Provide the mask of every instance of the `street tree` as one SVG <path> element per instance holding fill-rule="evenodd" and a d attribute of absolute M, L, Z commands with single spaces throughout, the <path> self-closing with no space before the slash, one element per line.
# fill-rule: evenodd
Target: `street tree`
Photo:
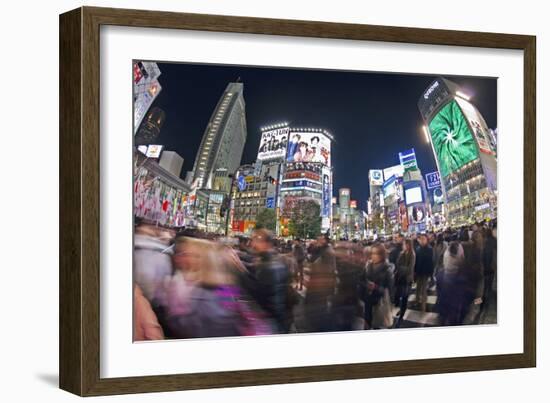
<path fill-rule="evenodd" d="M 297 238 L 308 239 L 316 238 L 321 232 L 321 225 L 320 208 L 319 204 L 312 200 L 298 200 L 293 208 L 288 212 L 289 218 L 289 234 Z"/>
<path fill-rule="evenodd" d="M 264 228 L 274 232 L 276 229 L 276 214 L 274 209 L 264 208 L 257 214 L 256 219 L 256 229 Z"/>

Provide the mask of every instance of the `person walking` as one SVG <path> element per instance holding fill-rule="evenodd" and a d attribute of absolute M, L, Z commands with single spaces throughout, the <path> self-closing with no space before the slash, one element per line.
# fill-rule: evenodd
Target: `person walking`
<path fill-rule="evenodd" d="M 296 273 L 297 277 L 298 287 L 300 291 L 303 289 L 304 281 L 304 264 L 306 257 L 306 253 L 299 238 L 294 243 L 292 251 L 294 258 L 296 262 Z"/>
<path fill-rule="evenodd" d="M 426 234 L 421 234 L 418 238 L 419 245 L 416 251 L 415 271 L 416 289 L 416 303 L 419 304 L 421 312 L 426 312 L 428 284 L 434 272 L 433 257 L 433 249 L 429 246 Z"/>
<path fill-rule="evenodd" d="M 278 332 L 283 333 L 288 332 L 292 321 L 289 316 L 288 303 L 288 289 L 290 285 L 290 274 L 288 268 L 275 248 L 275 240 L 271 232 L 265 229 L 259 229 L 254 231 L 251 241 L 251 246 L 257 257 L 254 267 L 253 275 L 248 275 L 243 277 L 245 287 L 261 308 L 265 310 L 277 324 Z"/>
<path fill-rule="evenodd" d="M 396 327 L 399 327 L 403 319 L 407 306 L 411 287 L 414 280 L 414 272 L 416 260 L 416 255 L 414 251 L 412 240 L 407 239 L 403 241 L 403 246 L 402 251 L 396 261 L 395 276 L 395 293 L 394 304 L 400 308 L 398 319 L 396 323 Z"/>
<path fill-rule="evenodd" d="M 483 258 L 484 280 L 484 284 L 483 301 L 480 307 L 482 311 L 486 310 L 487 306 L 490 302 L 493 296 L 493 284 L 497 268 L 497 249 L 496 228 L 485 228 L 485 242 L 483 248 Z"/>
<path fill-rule="evenodd" d="M 439 233 L 436 238 L 434 243 L 433 250 L 434 277 L 437 279 L 437 275 L 439 271 L 443 268 L 443 260 L 444 254 L 447 248 L 447 243 L 443 234 L 444 233 Z"/>
<path fill-rule="evenodd" d="M 392 326 L 391 303 L 391 295 L 393 288 L 394 281 L 392 273 L 392 266 L 387 260 L 387 253 L 385 247 L 381 244 L 376 244 L 371 247 L 371 260 L 367 264 L 364 273 L 360 282 L 365 307 L 364 316 L 366 329 L 375 329 L 388 328 Z"/>
<path fill-rule="evenodd" d="M 438 293 L 438 297 L 437 308 L 442 326 L 451 326 L 460 324 L 460 315 L 463 297 L 459 277 L 460 272 L 464 264 L 464 251 L 460 242 L 456 241 L 451 241 L 448 246 L 443 255 L 443 264 L 437 275 Z"/>
<path fill-rule="evenodd" d="M 460 273 L 460 279 L 463 285 L 463 298 L 460 318 L 461 323 L 466 324 L 472 324 L 476 322 L 480 310 L 480 306 L 483 301 L 484 279 L 483 254 L 483 236 L 480 230 L 476 229 L 472 234 L 471 240 L 468 239 L 468 231 L 463 231 L 461 235 L 461 241 L 464 251 L 464 264 Z"/>
<path fill-rule="evenodd" d="M 305 300 L 305 308 L 307 320 L 311 331 L 328 331 L 332 330 L 333 322 L 332 324 L 330 305 L 335 292 L 336 280 L 336 261 L 334 252 L 327 235 L 322 235 L 318 237 L 310 265 L 309 278 L 307 285 L 307 290 Z"/>

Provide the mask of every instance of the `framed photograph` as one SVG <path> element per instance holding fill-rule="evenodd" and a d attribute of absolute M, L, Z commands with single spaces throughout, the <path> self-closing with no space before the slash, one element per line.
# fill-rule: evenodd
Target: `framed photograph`
<path fill-rule="evenodd" d="M 536 363 L 536 265 L 535 36 L 505 34 L 84 7 L 60 15 L 60 388 L 84 396 L 534 367 Z"/>

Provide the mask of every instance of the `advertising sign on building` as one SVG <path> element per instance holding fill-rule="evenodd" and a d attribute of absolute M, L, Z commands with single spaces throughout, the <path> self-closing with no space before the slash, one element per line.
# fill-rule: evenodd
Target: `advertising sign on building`
<path fill-rule="evenodd" d="M 322 187 L 323 197 L 323 202 L 321 214 L 324 217 L 329 217 L 330 215 L 332 197 L 331 199 L 330 181 L 330 177 L 327 173 L 323 173 L 323 183 Z"/>
<path fill-rule="evenodd" d="M 402 200 L 400 203 L 399 201 L 399 223 L 400 221 L 402 231 L 407 231 L 409 226 L 408 212 L 405 204 Z"/>
<path fill-rule="evenodd" d="M 469 125 L 464 116 L 459 105 L 455 100 L 442 107 L 429 123 L 429 132 L 434 151 L 438 159 L 440 174 L 443 178 L 456 171 L 468 163 L 479 157 L 478 148 L 470 130 Z"/>
<path fill-rule="evenodd" d="M 242 175 L 238 177 L 237 184 L 239 191 L 241 191 L 241 192 L 245 190 L 247 186 L 247 183 L 244 176 Z"/>
<path fill-rule="evenodd" d="M 410 205 L 417 203 L 422 203 L 424 200 L 422 194 L 422 188 L 419 186 L 413 186 L 415 187 L 406 188 L 405 191 L 405 199 L 407 206 Z"/>
<path fill-rule="evenodd" d="M 403 166 L 404 172 L 413 171 L 418 169 L 415 152 L 414 149 L 410 149 L 403 152 L 400 152 L 399 155 L 400 164 Z"/>
<path fill-rule="evenodd" d="M 159 158 L 160 156 L 161 150 L 162 152 L 163 146 L 161 145 L 150 145 L 147 147 L 146 156 L 149 158 Z"/>
<path fill-rule="evenodd" d="M 426 186 L 428 190 L 440 187 L 441 183 L 439 173 L 438 171 L 434 171 L 436 172 L 432 172 L 425 175 L 426 181 Z"/>
<path fill-rule="evenodd" d="M 433 194 L 433 201 L 435 205 L 443 204 L 444 200 L 442 189 L 438 187 L 439 188 L 434 188 L 433 191 L 432 196 Z"/>
<path fill-rule="evenodd" d="M 383 183 L 384 179 L 382 170 L 375 169 L 371 169 L 370 171 L 369 169 L 369 181 L 370 185 L 377 186 L 381 186 Z"/>
<path fill-rule="evenodd" d="M 396 178 L 395 176 L 392 176 L 385 181 L 383 185 L 383 194 L 385 199 L 390 197 L 396 195 L 397 191 L 397 187 Z"/>
<path fill-rule="evenodd" d="M 290 132 L 290 135 L 286 157 L 287 162 L 316 162 L 331 166 L 331 141 L 325 134 L 318 132 L 295 131 Z"/>
<path fill-rule="evenodd" d="M 465 100 L 459 97 L 455 97 L 456 101 L 464 114 L 470 125 L 470 128 L 473 133 L 478 145 L 480 152 L 493 155 L 489 130 L 483 118 L 472 104 Z"/>
<path fill-rule="evenodd" d="M 284 159 L 287 148 L 289 131 L 289 127 L 283 127 L 270 130 L 263 131 L 261 136 L 260 145 L 258 151 L 257 160 Z"/>
<path fill-rule="evenodd" d="M 384 180 L 388 180 L 390 177 L 394 176 L 398 178 L 403 177 L 404 171 L 404 170 L 403 166 L 399 164 L 391 167 L 389 167 L 383 170 L 384 178 Z"/>
<path fill-rule="evenodd" d="M 158 80 L 155 79 L 147 84 L 143 85 L 140 84 L 141 89 L 136 93 L 134 103 L 134 133 L 136 133 L 143 119 L 153 102 L 156 98 L 162 89 L 162 88 Z"/>

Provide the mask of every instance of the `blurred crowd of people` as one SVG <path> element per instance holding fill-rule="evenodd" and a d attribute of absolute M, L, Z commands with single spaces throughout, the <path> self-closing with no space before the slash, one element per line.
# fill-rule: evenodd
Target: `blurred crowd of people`
<path fill-rule="evenodd" d="M 278 240 L 266 229 L 256 229 L 250 238 L 229 238 L 188 229 L 179 232 L 138 221 L 135 228 L 134 247 L 134 341 L 207 337 L 277 334 L 299 332 L 319 332 L 400 327 L 411 300 L 419 311 L 426 311 L 428 294 L 436 295 L 435 309 L 441 326 L 476 324 L 489 301 L 496 301 L 495 280 L 497 269 L 496 222 L 488 222 L 440 232 L 405 236 L 397 233 L 387 240 L 355 241 L 333 241 L 325 234 L 314 240 Z"/>

